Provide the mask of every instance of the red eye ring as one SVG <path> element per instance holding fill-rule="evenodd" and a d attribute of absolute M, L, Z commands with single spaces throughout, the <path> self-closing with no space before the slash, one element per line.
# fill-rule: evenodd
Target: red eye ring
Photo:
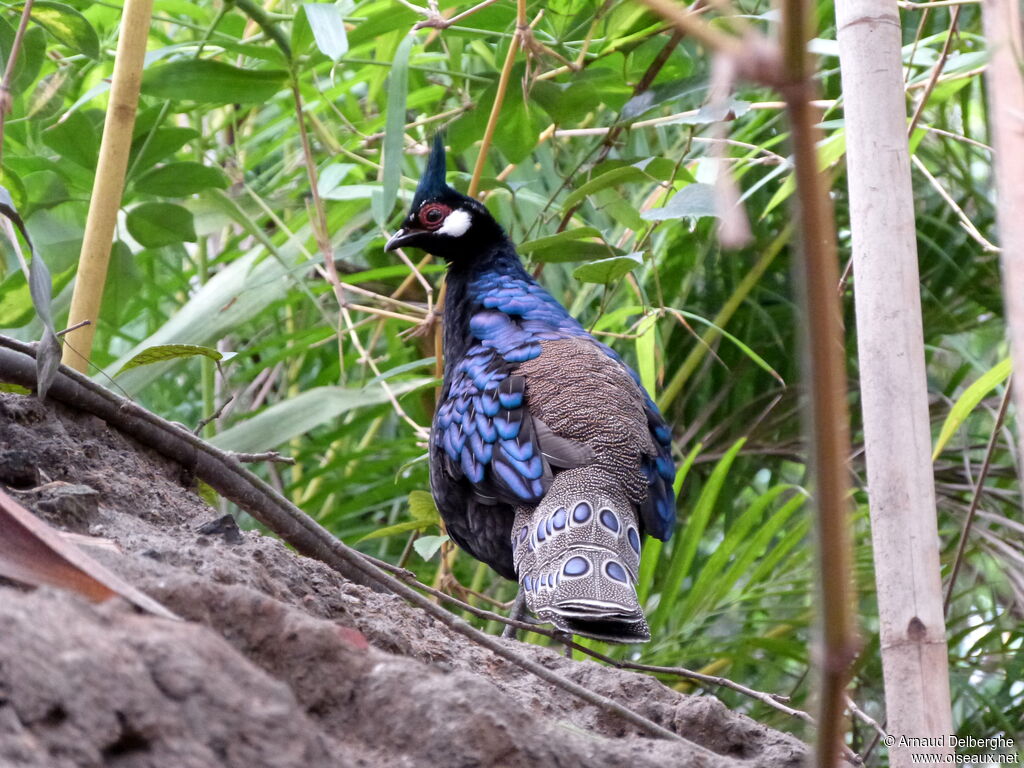
<path fill-rule="evenodd" d="M 427 203 L 421 207 L 418 213 L 418 218 L 421 225 L 426 229 L 430 231 L 435 231 L 441 227 L 451 210 L 448 206 L 440 203 Z"/>

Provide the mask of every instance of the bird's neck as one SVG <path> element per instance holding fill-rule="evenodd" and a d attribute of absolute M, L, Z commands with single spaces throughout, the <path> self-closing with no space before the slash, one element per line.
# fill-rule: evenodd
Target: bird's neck
<path fill-rule="evenodd" d="M 502 287 L 509 288 L 520 282 L 525 287 L 536 282 L 524 268 L 511 242 L 504 239 L 466 263 L 452 262 L 449 266 L 446 279 L 446 293 L 443 312 L 444 334 L 445 377 L 447 381 L 450 366 L 458 362 L 474 342 L 469 328 L 472 315 L 480 309 L 485 284 L 493 285 L 497 281 Z"/>

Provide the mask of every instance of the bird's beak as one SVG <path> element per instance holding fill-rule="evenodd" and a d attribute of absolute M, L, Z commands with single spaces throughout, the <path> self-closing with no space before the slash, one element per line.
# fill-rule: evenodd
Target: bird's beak
<path fill-rule="evenodd" d="M 407 230 L 406 228 L 400 228 L 387 242 L 385 246 L 385 252 L 393 251 L 401 247 L 412 240 L 420 232 Z"/>

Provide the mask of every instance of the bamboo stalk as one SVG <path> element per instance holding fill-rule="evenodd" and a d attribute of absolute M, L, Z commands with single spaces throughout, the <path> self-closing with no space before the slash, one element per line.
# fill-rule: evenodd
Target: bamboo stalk
<path fill-rule="evenodd" d="M 983 5 L 983 22 L 991 57 L 987 73 L 990 120 L 992 127 L 997 205 L 997 219 L 1007 323 L 1014 371 L 1024 373 L 1024 215 L 1024 185 L 1020 184 L 1024 176 L 1024 78 L 1021 68 L 1024 57 L 1021 28 L 1022 21 L 1019 0 L 984 0 Z M 1019 449 L 1018 454 L 1024 463 L 1024 375 L 1014 375 L 1013 393 L 1017 416 Z"/>
<path fill-rule="evenodd" d="M 906 102 L 902 79 L 900 20 L 896 0 L 836 0 L 836 15 L 847 134 L 847 159 L 858 350 L 870 512 L 880 623 L 880 635 L 888 727 L 892 733 L 935 738 L 938 745 L 952 728 L 931 443 L 910 157 L 907 138 Z M 901 747 L 897 744 L 888 752 L 892 768 L 910 765 L 911 751 L 951 755 L 951 747 Z"/>
<path fill-rule="evenodd" d="M 109 262 L 110 252 L 124 188 L 125 177 L 141 83 L 143 65 L 151 18 L 153 0 L 125 0 L 105 123 L 68 322 L 69 327 L 88 319 L 88 324 L 67 334 L 62 363 L 83 372 L 88 368 Z"/>
<path fill-rule="evenodd" d="M 818 170 L 816 145 L 820 139 L 819 110 L 813 106 L 813 66 L 806 49 L 812 33 L 813 6 L 806 0 L 783 0 L 780 36 L 783 85 L 782 90 L 791 125 L 799 220 L 802 288 L 805 323 L 805 379 L 810 403 L 805 411 L 814 471 L 818 542 L 820 659 L 818 665 L 818 732 L 813 763 L 821 768 L 837 765 L 844 745 L 845 719 L 845 690 L 857 645 L 854 611 L 849 524 L 848 467 L 849 445 L 843 322 L 838 292 L 839 275 L 833 214 L 826 175 Z"/>
<path fill-rule="evenodd" d="M 487 155 L 494 135 L 510 79 L 511 73 L 520 44 L 523 31 L 526 27 L 526 15 L 525 0 L 517 0 L 517 29 L 511 40 L 499 80 L 496 93 L 482 139 L 480 151 L 476 161 L 467 193 L 470 197 L 476 197 Z M 439 304 L 444 299 L 440 297 Z"/>
<path fill-rule="evenodd" d="M 806 0 L 782 0 L 779 40 L 774 45 L 752 31 L 741 38 L 715 31 L 670 0 L 641 0 L 678 29 L 690 34 L 721 56 L 730 57 L 736 74 L 777 89 L 783 97 L 791 124 L 800 246 L 799 273 L 805 329 L 805 380 L 809 396 L 805 419 L 811 450 L 817 517 L 821 649 L 818 661 L 819 728 L 814 763 L 821 768 L 835 766 L 843 751 L 845 688 L 857 644 L 853 607 L 847 464 L 849 445 L 843 324 L 838 292 L 839 275 L 832 208 L 826 176 L 816 167 L 819 111 L 814 105 L 813 66 L 806 47 L 813 33 L 812 5 Z"/>

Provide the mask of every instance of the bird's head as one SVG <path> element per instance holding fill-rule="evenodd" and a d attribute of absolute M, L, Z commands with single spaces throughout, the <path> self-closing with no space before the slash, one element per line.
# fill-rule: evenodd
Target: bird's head
<path fill-rule="evenodd" d="M 454 263 L 471 259 L 480 253 L 480 249 L 504 239 L 504 232 L 482 203 L 457 191 L 446 183 L 446 160 L 443 136 L 439 133 L 435 138 L 425 171 L 416 190 L 410 211 L 399 230 L 389 239 L 385 247 L 386 252 L 405 247 L 415 247 Z"/>

